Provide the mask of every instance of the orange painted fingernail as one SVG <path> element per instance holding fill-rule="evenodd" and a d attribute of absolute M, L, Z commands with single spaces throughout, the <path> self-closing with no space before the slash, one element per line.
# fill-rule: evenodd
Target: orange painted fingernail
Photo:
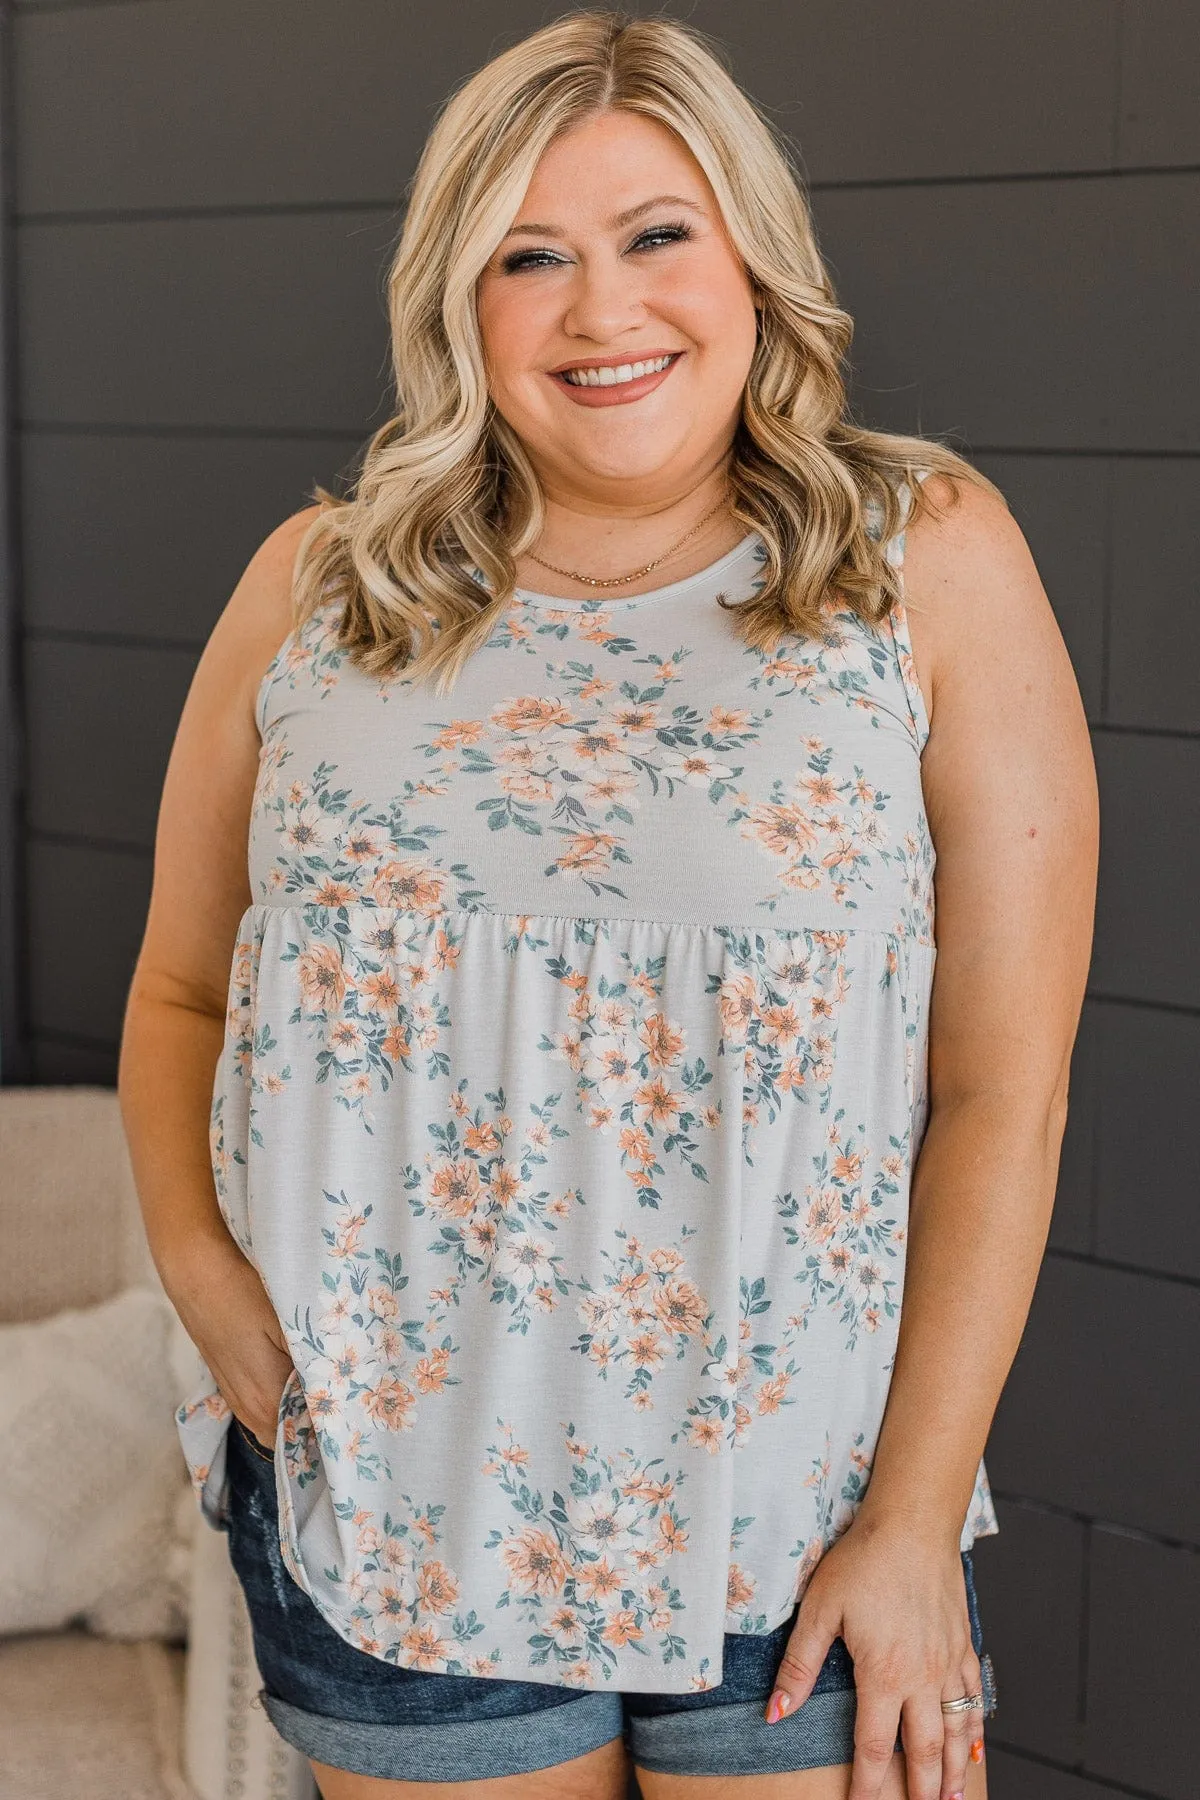
<path fill-rule="evenodd" d="M 771 1697 L 766 1716 L 766 1722 L 775 1723 L 787 1712 L 791 1705 L 791 1697 L 785 1690 L 776 1690 Z"/>
<path fill-rule="evenodd" d="M 983 1762 L 984 1744 L 982 1737 L 971 1743 L 969 1753 L 972 1762 L 977 1764 Z"/>

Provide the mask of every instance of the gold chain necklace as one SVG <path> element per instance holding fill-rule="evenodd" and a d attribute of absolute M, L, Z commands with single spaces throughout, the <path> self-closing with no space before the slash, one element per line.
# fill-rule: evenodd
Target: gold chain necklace
<path fill-rule="evenodd" d="M 532 551 L 526 552 L 531 560 L 552 571 L 582 584 L 603 588 L 625 585 L 652 571 L 666 561 L 727 504 L 728 498 L 726 493 L 711 510 L 702 517 L 700 521 L 674 543 L 663 555 L 625 576 L 605 579 L 595 578 L 554 565 L 535 555 Z"/>

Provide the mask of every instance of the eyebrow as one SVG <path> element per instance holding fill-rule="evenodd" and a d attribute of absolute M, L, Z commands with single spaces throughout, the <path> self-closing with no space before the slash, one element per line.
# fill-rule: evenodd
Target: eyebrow
<path fill-rule="evenodd" d="M 703 217 L 703 209 L 694 202 L 683 197 L 668 194 L 658 196 L 641 203 L 616 216 L 609 221 L 612 228 L 619 230 L 631 224 L 647 213 L 664 206 L 683 207 Z M 562 237 L 567 235 L 563 228 L 555 225 L 529 222 L 513 226 L 505 237 L 520 236 Z"/>

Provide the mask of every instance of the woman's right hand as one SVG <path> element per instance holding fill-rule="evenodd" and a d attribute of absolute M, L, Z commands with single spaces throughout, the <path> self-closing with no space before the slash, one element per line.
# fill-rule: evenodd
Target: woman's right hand
<path fill-rule="evenodd" d="M 259 1274 L 226 1231 L 216 1237 L 189 1244 L 182 1265 L 163 1282 L 182 1323 L 236 1417 L 268 1450 L 274 1446 L 280 1400 L 293 1365 L 279 1320 Z"/>

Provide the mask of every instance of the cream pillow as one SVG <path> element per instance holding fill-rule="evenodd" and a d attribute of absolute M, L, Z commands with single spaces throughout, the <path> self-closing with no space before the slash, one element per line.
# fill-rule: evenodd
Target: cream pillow
<path fill-rule="evenodd" d="M 179 1382 L 179 1323 L 164 1294 L 133 1286 L 102 1304 L 60 1312 L 42 1320 L 0 1326 L 0 1634 L 53 1630 L 75 1623 L 107 1638 L 185 1640 L 187 1628 L 189 1551 L 195 1524 L 195 1509 L 173 1417 Z"/>

